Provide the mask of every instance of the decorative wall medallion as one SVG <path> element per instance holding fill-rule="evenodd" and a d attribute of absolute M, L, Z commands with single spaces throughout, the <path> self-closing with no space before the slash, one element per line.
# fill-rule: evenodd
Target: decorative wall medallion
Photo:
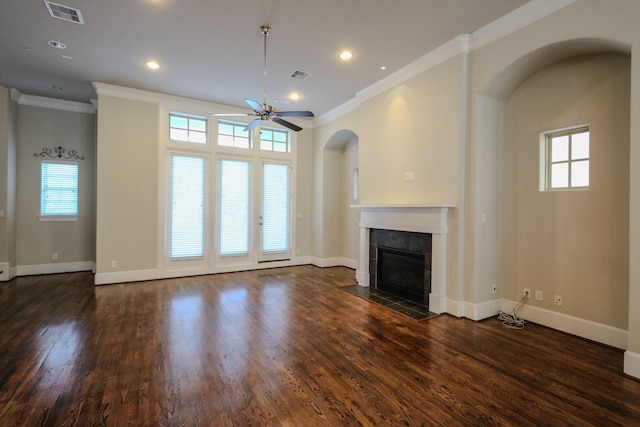
<path fill-rule="evenodd" d="M 83 160 L 86 158 L 83 156 L 79 156 L 76 150 L 68 150 L 61 146 L 57 146 L 52 149 L 50 148 L 43 148 L 41 153 L 34 153 L 34 157 L 45 157 L 63 159 L 72 159 Z"/>

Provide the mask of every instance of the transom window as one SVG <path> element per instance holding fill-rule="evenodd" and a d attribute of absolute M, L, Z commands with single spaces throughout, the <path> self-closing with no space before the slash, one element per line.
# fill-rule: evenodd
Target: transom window
<path fill-rule="evenodd" d="M 203 144 L 206 144 L 207 140 L 207 121 L 205 117 L 193 116 L 185 114 L 175 113 L 170 113 L 170 121 L 169 136 L 171 140 Z"/>
<path fill-rule="evenodd" d="M 289 132 L 287 131 L 275 128 L 261 126 L 260 131 L 260 149 L 264 151 L 285 152 L 290 153 L 291 149 L 289 137 Z"/>
<path fill-rule="evenodd" d="M 222 146 L 248 149 L 252 147 L 251 140 L 251 133 L 244 130 L 247 126 L 247 123 L 223 120 L 219 120 L 218 125 L 218 145 Z"/>
<path fill-rule="evenodd" d="M 590 175 L 590 134 L 588 125 L 580 127 L 551 132 L 544 134 L 544 157 L 544 164 L 541 170 L 541 191 L 588 188 Z"/>

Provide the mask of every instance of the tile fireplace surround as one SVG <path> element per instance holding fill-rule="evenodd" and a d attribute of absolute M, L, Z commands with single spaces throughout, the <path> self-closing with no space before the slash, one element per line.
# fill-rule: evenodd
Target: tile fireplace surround
<path fill-rule="evenodd" d="M 360 209 L 360 253 L 356 275 L 359 286 L 368 287 L 370 282 L 369 267 L 369 245 L 370 229 L 376 229 L 406 231 L 432 234 L 432 265 L 431 292 L 429 296 L 429 311 L 436 313 L 442 313 L 446 311 L 447 232 L 447 211 L 455 207 L 451 203 L 441 205 L 355 205 L 351 207 Z"/>

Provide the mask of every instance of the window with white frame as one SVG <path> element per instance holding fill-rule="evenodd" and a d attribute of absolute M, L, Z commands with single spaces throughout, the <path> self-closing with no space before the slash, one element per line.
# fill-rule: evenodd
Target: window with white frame
<path fill-rule="evenodd" d="M 260 131 L 260 150 L 288 153 L 292 150 L 291 149 L 288 131 L 276 128 L 261 126 Z"/>
<path fill-rule="evenodd" d="M 541 140 L 541 190 L 546 191 L 588 188 L 590 183 L 590 133 L 588 125 L 573 128 L 543 133 Z"/>
<path fill-rule="evenodd" d="M 78 164 L 74 162 L 52 161 L 43 161 L 41 164 L 41 217 L 48 218 L 71 216 L 78 216 Z"/>
<path fill-rule="evenodd" d="M 201 157 L 177 155 L 171 155 L 171 209 L 170 250 L 171 258 L 196 258 L 204 256 L 205 220 L 205 159 Z"/>
<path fill-rule="evenodd" d="M 169 138 L 172 140 L 179 141 L 202 144 L 206 144 L 207 140 L 207 119 L 204 117 L 190 115 L 178 113 L 170 113 L 169 134 Z"/>
<path fill-rule="evenodd" d="M 218 120 L 218 145 L 222 146 L 247 149 L 252 148 L 251 132 L 245 131 L 247 123 L 222 120 Z"/>

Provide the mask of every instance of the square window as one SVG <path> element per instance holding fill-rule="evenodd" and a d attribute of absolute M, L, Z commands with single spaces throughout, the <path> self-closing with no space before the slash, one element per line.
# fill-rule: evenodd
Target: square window
<path fill-rule="evenodd" d="M 590 160 L 590 134 L 588 125 L 579 127 L 543 133 L 541 139 L 541 191 L 588 188 L 590 183 L 589 176 Z"/>

